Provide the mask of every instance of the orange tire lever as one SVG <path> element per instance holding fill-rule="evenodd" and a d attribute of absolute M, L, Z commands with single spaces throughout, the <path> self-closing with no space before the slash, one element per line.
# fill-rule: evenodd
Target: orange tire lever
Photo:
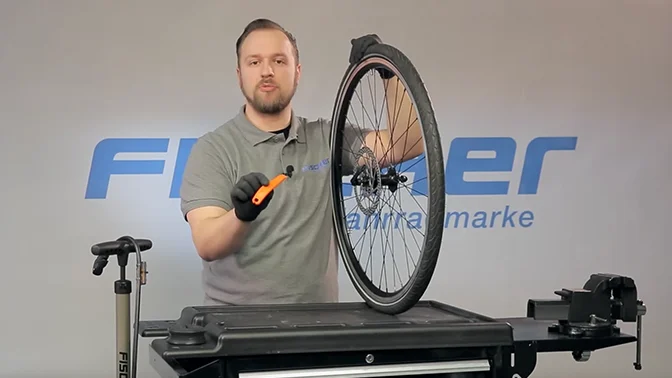
<path fill-rule="evenodd" d="M 255 205 L 260 205 L 269 194 L 286 179 L 292 176 L 294 167 L 292 165 L 288 165 L 286 169 L 286 173 L 279 174 L 271 180 L 268 185 L 263 186 L 258 189 L 253 198 L 252 201 Z"/>

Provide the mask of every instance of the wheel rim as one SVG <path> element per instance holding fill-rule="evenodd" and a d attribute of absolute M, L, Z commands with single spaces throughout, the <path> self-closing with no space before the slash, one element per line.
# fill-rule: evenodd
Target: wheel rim
<path fill-rule="evenodd" d="M 416 99 L 408 89 L 408 84 L 395 66 L 385 57 L 373 53 L 351 69 L 342 84 L 333 119 L 336 133 L 332 138 L 332 191 L 334 203 L 334 215 L 337 237 L 346 268 L 360 292 L 368 302 L 383 306 L 393 306 L 403 299 L 412 287 L 419 270 L 421 257 L 426 245 L 425 222 L 430 212 L 429 183 L 431 179 L 428 163 L 424 155 L 389 167 L 379 167 L 371 157 L 372 150 L 345 151 L 340 132 L 346 123 L 357 125 L 363 124 L 375 130 L 387 128 L 385 121 L 400 107 L 392 100 L 392 109 L 385 105 L 386 88 L 374 68 L 385 67 L 396 74 L 412 102 L 416 115 L 411 121 L 418 122 L 423 134 L 419 141 L 401 137 L 401 143 L 422 143 L 426 152 L 427 148 L 421 117 L 417 116 L 418 110 Z M 343 178 L 342 167 L 337 163 L 344 152 L 354 153 L 366 162 L 364 167 Z M 405 133 L 410 125 L 398 124 Z M 362 90 L 357 90 L 363 85 L 368 95 L 368 100 Z M 367 100 L 372 110 L 364 110 Z M 409 253 L 414 246 L 417 250 L 416 254 Z M 352 111 L 355 103 L 359 112 Z M 409 211 L 415 217 L 408 218 Z M 399 250 L 403 251 L 400 257 Z"/>

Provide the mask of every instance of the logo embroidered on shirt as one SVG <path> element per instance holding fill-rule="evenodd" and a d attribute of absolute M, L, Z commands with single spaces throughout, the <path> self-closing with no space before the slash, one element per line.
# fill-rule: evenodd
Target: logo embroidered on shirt
<path fill-rule="evenodd" d="M 328 167 L 329 159 L 330 158 L 326 158 L 316 164 L 312 164 L 302 167 L 302 172 L 313 171 L 319 171 Z"/>

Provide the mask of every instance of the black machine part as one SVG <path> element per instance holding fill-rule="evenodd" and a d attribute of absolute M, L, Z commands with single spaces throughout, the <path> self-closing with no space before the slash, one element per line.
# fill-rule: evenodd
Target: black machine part
<path fill-rule="evenodd" d="M 451 361 L 450 353 L 474 353 L 472 358 L 496 358 L 488 363 L 499 372 L 492 374 L 527 378 L 533 372 L 538 352 L 571 351 L 576 361 L 587 361 L 592 351 L 637 341 L 636 370 L 641 370 L 641 322 L 648 309 L 637 297 L 637 289 L 632 278 L 610 274 L 593 274 L 581 289 L 555 291 L 560 300 L 528 300 L 526 318 L 492 318 L 455 307 L 432 301 L 419 303 L 405 314 L 389 315 L 376 312 L 362 303 L 304 304 L 277 306 L 198 306 L 185 308 L 179 320 L 140 321 L 140 289 L 146 282 L 146 265 L 139 253 L 152 248 L 151 240 L 123 236 L 115 241 L 96 244 L 90 250 L 96 257 L 92 274 L 100 276 L 110 256 L 117 256 L 121 276 L 114 284 L 117 301 L 117 349 L 115 357 L 117 376 L 136 378 L 138 336 L 163 338 L 151 343 L 151 360 L 173 377 L 209 377 L 208 372 L 223 373 L 222 363 L 258 360 L 267 369 L 268 359 L 282 360 L 284 354 L 309 354 L 314 357 L 367 353 L 366 364 L 376 364 L 369 356 L 376 349 L 378 364 L 404 360 L 436 360 L 439 353 Z M 130 302 L 131 284 L 125 273 L 129 254 L 136 252 L 136 274 L 137 284 L 132 358 L 130 347 Z M 621 332 L 616 324 L 618 320 L 637 323 L 637 338 Z M 411 349 L 399 350 L 398 340 L 405 337 Z M 481 365 L 469 369 L 485 372 L 489 366 Z M 395 343 L 386 342 L 383 335 L 394 336 Z M 509 349 L 515 356 L 515 363 L 511 365 Z M 187 364 L 192 368 L 186 372 L 181 364 Z M 432 352 L 428 356 L 421 355 L 423 350 Z"/>
<path fill-rule="evenodd" d="M 636 369 L 641 370 L 641 324 L 636 337 L 621 332 L 616 325 L 616 320 L 632 321 L 631 310 L 634 303 L 638 310 L 634 319 L 640 321 L 647 308 L 633 295 L 634 283 L 630 278 L 614 275 L 594 274 L 575 298 L 568 290 L 557 291 L 561 300 L 529 300 L 527 317 L 505 318 L 492 318 L 435 301 L 421 301 L 405 313 L 394 315 L 380 313 L 360 302 L 354 303 L 218 306 L 193 306 L 184 308 L 179 319 L 143 321 L 139 327 L 142 337 L 158 338 L 151 342 L 150 361 L 161 377 L 202 378 L 214 376 L 235 377 L 242 371 L 263 371 L 266 376 L 272 376 L 274 370 L 301 369 L 330 371 L 334 377 L 351 367 L 376 365 L 403 364 L 409 369 L 430 362 L 454 363 L 468 359 L 474 361 L 489 360 L 490 368 L 479 366 L 482 372 L 489 371 L 487 377 L 529 378 L 536 365 L 538 352 L 570 352 L 576 361 L 587 361 L 593 351 L 638 341 Z M 599 315 L 608 317 L 610 322 L 605 326 Z M 325 356 L 339 361 L 328 364 Z M 587 293 L 595 293 L 596 297 L 586 297 Z M 376 356 L 369 361 L 362 356 Z M 284 360 L 290 354 L 293 358 Z"/>
<path fill-rule="evenodd" d="M 564 289 L 554 292 L 562 299 L 554 300 L 528 300 L 527 316 L 536 320 L 552 320 L 557 322 L 548 327 L 550 332 L 577 337 L 609 337 L 620 333 L 620 329 L 616 324 L 617 320 L 637 323 L 637 333 L 636 356 L 634 364 L 635 370 L 642 370 L 641 360 L 642 318 L 647 312 L 646 306 L 637 296 L 637 289 L 633 278 L 618 275 L 603 273 L 592 274 L 581 289 Z M 588 359 L 591 351 L 573 351 L 574 358 L 578 361 L 584 361 Z"/>
<path fill-rule="evenodd" d="M 130 376 L 130 378 L 136 378 L 137 370 L 137 362 L 140 315 L 141 293 L 141 286 L 146 284 L 146 263 L 142 261 L 141 252 L 152 248 L 153 243 L 147 239 L 136 239 L 130 236 L 122 236 L 116 240 L 99 243 L 91 246 L 91 253 L 96 256 L 93 266 L 93 275 L 101 276 L 110 256 L 116 256 L 120 270 L 120 278 L 113 284 L 116 298 L 116 343 L 115 364 L 118 377 Z M 132 354 L 130 343 L 131 324 L 130 317 L 130 296 L 132 289 L 131 281 L 126 279 L 126 269 L 129 254 L 136 251 L 136 283 L 137 287 L 136 294 Z"/>

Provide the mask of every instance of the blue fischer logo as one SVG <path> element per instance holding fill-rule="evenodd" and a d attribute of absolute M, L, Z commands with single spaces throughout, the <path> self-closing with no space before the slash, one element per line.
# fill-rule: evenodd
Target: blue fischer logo
<path fill-rule="evenodd" d="M 453 139 L 449 145 L 445 167 L 446 196 L 465 198 L 498 197 L 532 196 L 537 194 L 544 166 L 544 159 L 551 154 L 575 150 L 578 138 L 574 136 L 543 136 L 534 138 L 521 149 L 513 137 L 461 137 Z M 179 191 L 185 165 L 196 138 L 185 138 L 172 140 L 168 138 L 108 138 L 99 142 L 94 149 L 85 194 L 85 199 L 107 199 L 110 180 L 114 176 L 155 175 L 172 174 L 171 184 L 164 195 L 171 199 L 179 198 Z M 534 225 L 535 213 L 529 209 L 519 209 L 503 202 L 501 207 L 493 209 L 466 210 L 446 208 L 444 228 L 526 228 Z M 478 173 L 513 173 L 515 158 L 518 150 L 523 150 L 522 165 L 519 176 L 516 176 L 517 190 L 512 192 L 511 187 L 512 179 L 482 179 L 466 180 L 466 176 Z M 168 153 L 171 142 L 177 144 L 173 172 L 165 172 L 166 159 L 117 159 L 117 155 L 127 153 L 139 154 L 146 153 Z M 415 164 L 422 156 L 401 164 L 399 170 L 420 178 L 427 177 L 426 163 Z M 394 227 L 420 227 L 423 223 L 424 212 L 407 213 L 405 222 L 394 222 Z M 421 196 L 427 193 L 427 180 L 416 180 L 409 184 L 410 191 L 415 195 Z M 348 218 L 354 230 L 366 224 L 363 214 L 354 213 Z M 325 159 L 320 162 L 302 167 L 302 172 L 317 171 L 328 167 L 329 159 Z M 343 184 L 343 196 L 350 196 L 354 194 L 350 184 Z M 489 157 L 471 157 L 472 153 L 490 153 Z M 453 206 L 454 201 L 447 201 L 448 207 Z"/>
<path fill-rule="evenodd" d="M 302 168 L 302 172 L 316 171 L 320 171 L 325 169 L 328 168 L 329 162 L 329 158 L 326 158 L 316 164 L 307 165 L 303 167 Z"/>

